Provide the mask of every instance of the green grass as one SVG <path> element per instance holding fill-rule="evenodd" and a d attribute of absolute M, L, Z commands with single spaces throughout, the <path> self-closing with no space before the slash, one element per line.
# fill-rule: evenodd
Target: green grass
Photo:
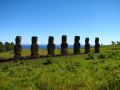
<path fill-rule="evenodd" d="M 120 46 L 115 45 L 113 46 L 107 46 L 101 47 L 101 53 L 97 54 L 92 53 L 94 51 L 93 47 L 90 54 L 85 54 L 70 56 L 55 57 L 43 58 L 32 60 L 20 61 L 14 62 L 8 62 L 0 63 L 0 90 L 119 90 L 120 88 Z M 4 53 L 0 53 L 0 57 L 2 54 L 4 58 L 12 57 L 11 55 L 10 57 L 10 52 L 6 52 Z M 23 50 L 23 56 L 30 55 L 30 51 L 28 50 Z M 46 55 L 48 51 L 44 50 L 40 50 L 39 54 L 42 55 Z M 60 53 L 60 50 L 56 50 L 55 53 L 58 54 Z M 73 53 L 72 49 L 69 49 L 69 53 Z M 83 54 L 84 50 L 84 49 L 80 50 Z"/>
<path fill-rule="evenodd" d="M 0 53 L 0 58 L 12 58 L 14 56 L 14 52 L 12 51 L 8 51 L 10 52 L 4 52 Z M 30 56 L 30 51 L 31 53 L 30 49 L 23 49 L 22 52 L 22 56 Z M 39 55 L 47 55 L 47 50 L 45 49 L 40 49 L 39 51 Z M 58 54 L 61 54 L 61 49 L 56 49 L 55 52 L 56 56 Z M 73 49 L 68 49 L 68 54 L 73 54 Z M 84 53 L 84 49 L 82 47 L 81 52 L 82 53 Z M 91 52 L 95 51 L 94 50 L 94 48 L 91 48 Z"/>

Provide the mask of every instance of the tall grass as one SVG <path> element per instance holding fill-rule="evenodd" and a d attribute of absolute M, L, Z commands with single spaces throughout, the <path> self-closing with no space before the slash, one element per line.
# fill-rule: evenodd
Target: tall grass
<path fill-rule="evenodd" d="M 100 50 L 102 50 L 100 54 L 94 54 L 93 52 L 89 54 L 85 54 L 70 56 L 55 57 L 43 58 L 32 60 L 22 61 L 18 60 L 17 62 L 12 62 L 0 63 L 0 90 L 119 90 L 120 88 L 120 51 L 112 50 L 111 51 L 104 48 L 104 47 Z M 27 53 L 23 55 L 27 55 L 29 53 Z M 113 48 L 109 46 L 108 48 Z M 58 53 L 60 52 L 58 51 L 57 51 Z M 72 51 L 69 52 L 72 53 Z M 116 48 L 118 47 L 113 47 Z"/>

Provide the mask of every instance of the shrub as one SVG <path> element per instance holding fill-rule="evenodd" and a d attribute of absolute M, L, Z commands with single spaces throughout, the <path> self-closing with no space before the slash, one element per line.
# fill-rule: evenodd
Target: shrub
<path fill-rule="evenodd" d="M 80 70 L 78 69 L 81 65 L 80 62 L 68 62 L 67 66 L 66 64 L 66 69 L 69 71 L 74 72 Z"/>
<path fill-rule="evenodd" d="M 112 54 L 108 54 L 108 58 L 113 59 L 114 57 Z"/>
<path fill-rule="evenodd" d="M 6 65 L 2 67 L 2 69 L 3 71 L 7 71 L 8 70 L 8 66 Z"/>
<path fill-rule="evenodd" d="M 49 59 L 48 57 L 44 63 L 44 65 L 48 65 L 53 63 L 53 61 L 52 57 L 49 57 Z"/>
<path fill-rule="evenodd" d="M 106 59 L 106 55 L 104 54 L 100 54 L 99 56 L 98 54 L 98 59 L 102 59 L 102 60 Z"/>
<path fill-rule="evenodd" d="M 88 54 L 86 58 L 86 60 L 95 59 L 94 55 L 92 54 Z"/>
<path fill-rule="evenodd" d="M 120 54 L 117 50 L 116 52 L 112 52 L 108 53 L 108 58 L 113 59 L 120 59 L 120 55 L 118 54 Z"/>

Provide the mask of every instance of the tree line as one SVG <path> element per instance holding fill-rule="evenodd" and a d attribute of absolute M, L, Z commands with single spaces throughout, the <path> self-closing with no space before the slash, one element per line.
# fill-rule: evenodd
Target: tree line
<path fill-rule="evenodd" d="M 6 42 L 4 43 L 0 41 L 0 52 L 10 51 L 14 50 L 14 43 L 12 42 Z"/>
<path fill-rule="evenodd" d="M 120 41 L 116 41 L 115 43 L 115 41 L 111 41 L 111 44 L 114 45 L 120 45 Z"/>

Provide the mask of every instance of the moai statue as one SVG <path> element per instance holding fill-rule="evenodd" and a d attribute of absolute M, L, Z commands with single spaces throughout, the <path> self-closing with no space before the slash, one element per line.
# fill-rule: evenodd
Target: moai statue
<path fill-rule="evenodd" d="M 32 39 L 31 52 L 31 56 L 32 58 L 36 58 L 39 57 L 39 47 L 37 43 L 37 39 L 39 39 L 35 36 L 33 36 Z"/>
<path fill-rule="evenodd" d="M 20 59 L 21 57 L 22 48 L 21 43 L 21 36 L 16 36 L 15 42 L 17 43 L 14 45 L 14 59 L 17 60 L 15 59 Z"/>
<path fill-rule="evenodd" d="M 74 54 L 80 54 L 80 45 L 79 40 L 80 42 L 80 36 L 75 36 L 74 43 Z"/>
<path fill-rule="evenodd" d="M 68 47 L 67 41 L 67 37 L 68 36 L 64 35 L 62 37 L 61 50 L 61 54 L 63 55 L 67 55 L 68 53 L 67 49 Z"/>
<path fill-rule="evenodd" d="M 90 49 L 89 38 L 86 38 L 85 41 L 85 53 L 89 53 L 90 51 Z"/>
<path fill-rule="evenodd" d="M 47 44 L 48 55 L 53 56 L 54 54 L 55 46 L 54 41 L 54 37 L 53 36 L 49 36 L 48 45 Z"/>
<path fill-rule="evenodd" d="M 95 53 L 99 53 L 100 52 L 100 48 L 99 39 L 98 37 L 96 38 L 95 39 Z"/>

